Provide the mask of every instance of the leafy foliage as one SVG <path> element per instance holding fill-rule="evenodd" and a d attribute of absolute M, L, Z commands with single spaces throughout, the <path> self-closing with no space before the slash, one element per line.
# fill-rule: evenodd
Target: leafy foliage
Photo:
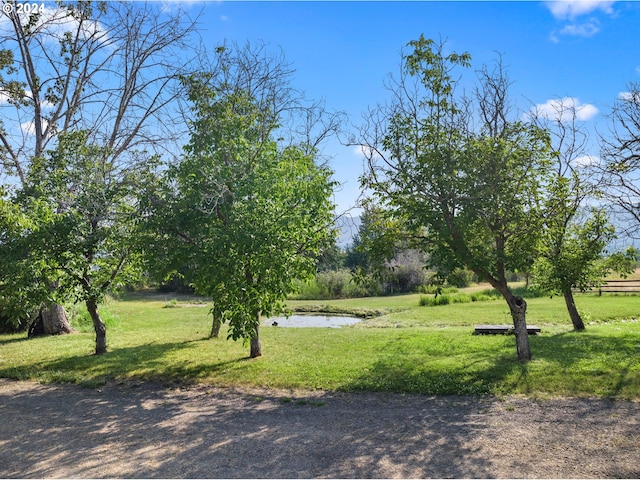
<path fill-rule="evenodd" d="M 163 250 L 165 272 L 184 264 L 188 266 L 185 276 L 198 292 L 212 298 L 214 321 L 229 322 L 229 338 L 257 340 L 260 316 L 283 312 L 285 297 L 294 290 L 295 280 L 311 277 L 316 272 L 316 261 L 323 248 L 330 246 L 333 233 L 330 228 L 333 206 L 329 200 L 333 186 L 330 169 L 316 165 L 312 154 L 297 146 L 279 146 L 269 135 L 276 126 L 270 111 L 263 110 L 248 91 L 238 89 L 219 95 L 204 83 L 191 77 L 190 91 L 195 113 L 192 135 L 181 162 L 167 170 L 168 187 L 163 194 L 165 209 L 161 227 L 165 233 L 160 242 L 171 242 L 170 247 Z"/>
<path fill-rule="evenodd" d="M 362 177 L 362 186 L 371 189 L 386 209 L 386 216 L 406 230 L 413 244 L 429 254 L 430 262 L 448 272 L 466 267 L 501 292 L 509 305 L 516 324 L 519 358 L 529 357 L 526 331 L 517 326 L 524 324 L 525 301 L 514 297 L 507 285 L 507 271 L 525 270 L 531 264 L 542 224 L 541 196 L 550 160 L 550 147 L 547 133 L 534 125 L 508 120 L 505 99 L 508 84 L 500 71 L 493 76 L 483 73 L 477 93 L 477 104 L 481 114 L 481 128 L 474 130 L 471 122 L 472 103 L 455 95 L 455 70 L 470 65 L 470 54 L 444 54 L 444 47 L 422 37 L 408 44 L 414 51 L 403 57 L 402 76 L 392 87 L 395 102 L 377 111 L 382 118 L 362 141 L 368 149 L 369 172 Z"/>
<path fill-rule="evenodd" d="M 126 164 L 117 163 L 111 159 L 109 150 L 88 142 L 87 131 L 61 133 L 56 149 L 47 152 L 46 156 L 34 158 L 31 163 L 25 188 L 19 191 L 13 202 L 3 201 L 2 255 L 11 278 L 2 282 L 10 289 L 6 297 L 31 309 L 46 301 L 61 301 L 67 299 L 85 302 L 94 321 L 97 334 L 100 329 L 104 337 L 104 327 L 97 312 L 97 306 L 111 289 L 136 281 L 142 273 L 141 250 L 137 235 L 140 216 L 137 197 L 140 185 L 149 181 L 155 161 L 142 155 L 138 163 Z M 101 346 L 96 348 L 97 353 L 103 353 L 107 341 L 102 337 Z"/>

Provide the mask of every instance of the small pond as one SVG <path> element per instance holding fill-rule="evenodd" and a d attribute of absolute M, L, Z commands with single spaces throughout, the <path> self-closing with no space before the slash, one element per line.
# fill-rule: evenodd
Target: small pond
<path fill-rule="evenodd" d="M 324 315 L 299 315 L 290 315 L 288 319 L 284 317 L 278 317 L 266 319 L 263 324 L 270 326 L 275 322 L 282 327 L 300 327 L 331 328 L 338 328 L 355 324 L 361 321 L 361 318 L 346 316 Z"/>

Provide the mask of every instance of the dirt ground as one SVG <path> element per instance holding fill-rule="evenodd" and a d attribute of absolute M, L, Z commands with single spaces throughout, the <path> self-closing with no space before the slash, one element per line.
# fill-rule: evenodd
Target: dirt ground
<path fill-rule="evenodd" d="M 199 386 L 182 389 L 170 389 L 151 384 L 108 385 L 96 390 L 70 385 L 44 385 L 0 379 L 0 477 L 53 477 L 222 478 L 394 478 L 398 477 L 479 478 L 589 478 L 640 477 L 640 402 L 593 399 L 559 399 L 537 400 L 518 397 L 431 397 L 416 395 L 231 390 Z"/>

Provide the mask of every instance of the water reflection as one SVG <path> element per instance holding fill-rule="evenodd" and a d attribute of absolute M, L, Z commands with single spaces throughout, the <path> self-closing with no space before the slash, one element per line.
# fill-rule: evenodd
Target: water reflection
<path fill-rule="evenodd" d="M 288 319 L 284 317 L 280 317 L 270 318 L 264 321 L 265 324 L 271 326 L 274 322 L 281 327 L 304 327 L 327 328 L 339 328 L 343 326 L 353 325 L 363 320 L 360 318 L 344 316 L 326 315 L 291 315 Z"/>

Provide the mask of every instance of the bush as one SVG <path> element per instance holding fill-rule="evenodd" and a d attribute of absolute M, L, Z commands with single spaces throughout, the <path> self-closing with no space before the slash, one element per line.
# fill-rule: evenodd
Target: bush
<path fill-rule="evenodd" d="M 389 294 L 402 293 L 408 293 L 416 291 L 428 282 L 428 274 L 424 267 L 425 262 L 424 255 L 416 250 L 401 250 L 387 265 L 389 270 L 385 275 L 384 292 Z"/>
<path fill-rule="evenodd" d="M 0 333 L 14 333 L 26 331 L 30 323 L 30 319 L 35 317 L 37 310 L 35 311 L 30 306 L 21 304 L 19 300 L 12 301 L 6 298 L 0 297 Z"/>
<path fill-rule="evenodd" d="M 448 275 L 446 280 L 449 285 L 454 286 L 460 288 L 464 288 L 469 286 L 474 281 L 475 277 L 474 273 L 468 270 L 464 269 L 456 269 Z"/>
<path fill-rule="evenodd" d="M 346 269 L 340 269 L 340 270 L 321 272 L 316 275 L 315 280 L 321 292 L 325 298 L 331 299 L 342 298 L 346 296 L 347 286 L 352 280 L 352 277 L 350 271 Z"/>
<path fill-rule="evenodd" d="M 0 334 L 7 333 L 15 333 L 25 331 L 27 330 L 30 321 L 26 318 L 19 318 L 13 317 L 4 313 L 5 312 L 0 312 Z"/>
<path fill-rule="evenodd" d="M 309 300 L 321 300 L 362 297 L 374 295 L 378 292 L 374 285 L 362 285 L 356 282 L 348 269 L 339 269 L 341 270 L 326 271 L 318 273 L 313 280 L 307 282 L 297 281 L 297 293 L 291 296 L 291 298 Z"/>

